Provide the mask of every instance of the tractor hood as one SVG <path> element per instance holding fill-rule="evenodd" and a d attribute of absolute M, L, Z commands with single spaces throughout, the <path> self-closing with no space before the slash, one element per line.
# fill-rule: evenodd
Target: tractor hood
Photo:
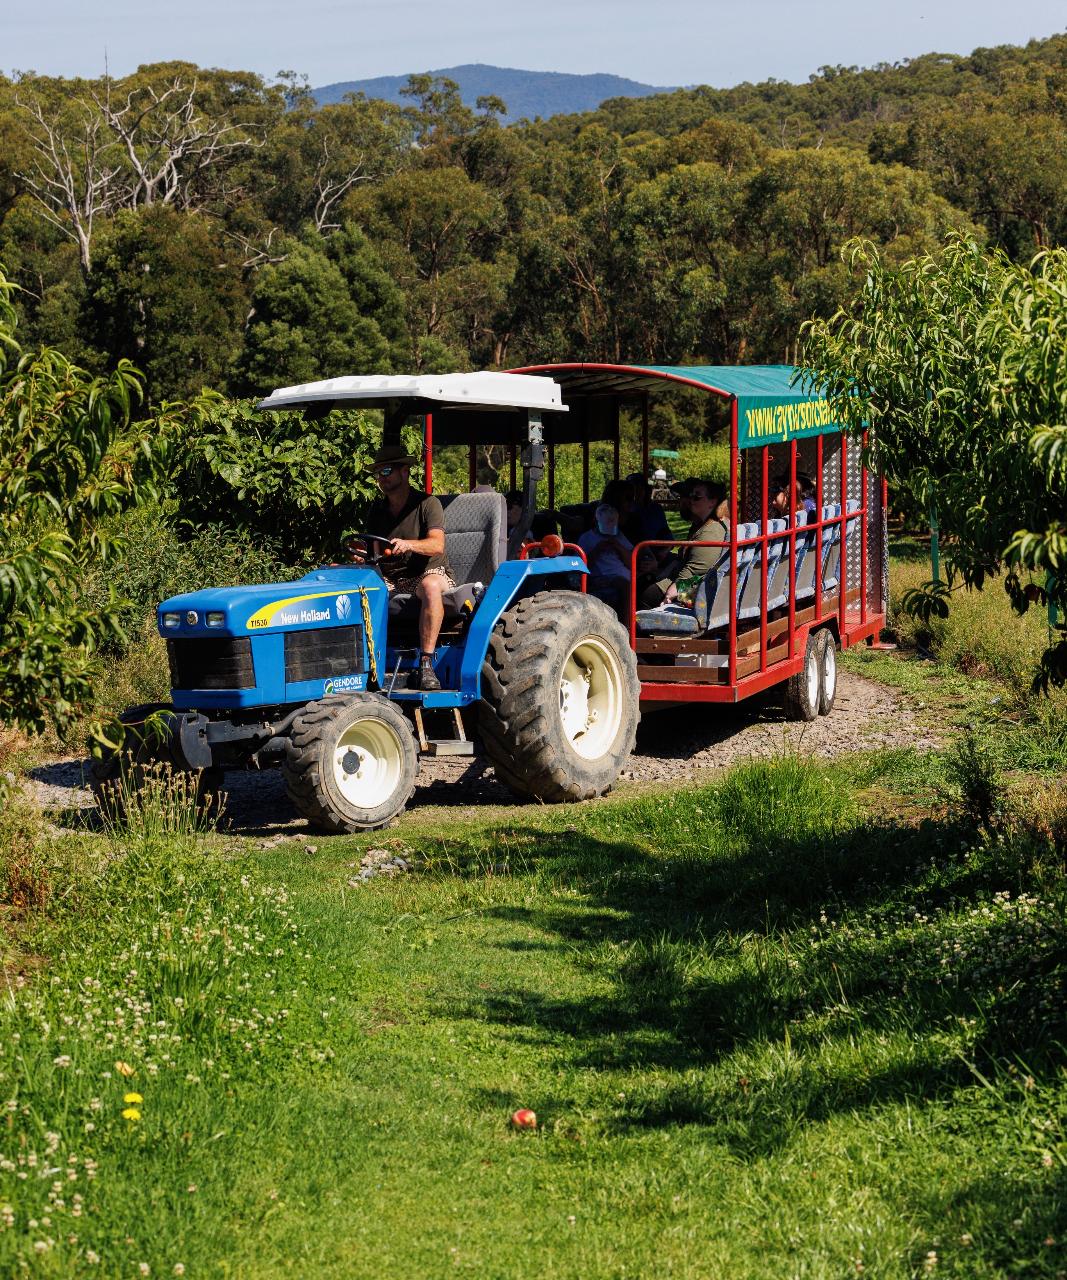
<path fill-rule="evenodd" d="M 360 622 L 362 614 L 361 592 L 365 592 L 376 618 L 384 613 L 386 586 L 378 572 L 361 566 L 339 566 L 316 570 L 297 580 L 289 582 L 205 589 L 168 598 L 157 607 L 157 627 L 163 637 L 249 636 L 271 631 L 313 627 L 337 627 Z"/>

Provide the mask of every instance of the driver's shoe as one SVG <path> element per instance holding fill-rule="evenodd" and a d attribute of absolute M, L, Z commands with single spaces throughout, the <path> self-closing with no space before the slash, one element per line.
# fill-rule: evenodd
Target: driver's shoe
<path fill-rule="evenodd" d="M 418 690 L 428 692 L 441 690 L 441 684 L 428 660 L 422 659 L 416 671 L 415 686 Z"/>

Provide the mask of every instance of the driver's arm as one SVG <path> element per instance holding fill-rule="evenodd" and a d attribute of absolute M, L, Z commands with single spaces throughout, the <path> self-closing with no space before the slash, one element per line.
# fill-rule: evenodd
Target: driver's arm
<path fill-rule="evenodd" d="M 443 528 L 428 529 L 426 538 L 409 540 L 395 537 L 392 541 L 393 550 L 398 553 L 413 553 L 418 555 L 435 556 L 443 554 L 445 549 L 445 533 Z"/>

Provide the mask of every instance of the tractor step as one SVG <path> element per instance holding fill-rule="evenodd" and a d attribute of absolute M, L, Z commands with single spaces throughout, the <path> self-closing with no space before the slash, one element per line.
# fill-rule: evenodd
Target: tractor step
<path fill-rule="evenodd" d="M 448 739 L 444 740 L 428 739 L 425 748 L 420 748 L 422 754 L 435 757 L 452 756 L 466 756 L 473 757 L 475 753 L 474 743 L 468 740 L 460 741 Z"/>
<path fill-rule="evenodd" d="M 474 743 L 466 737 L 459 707 L 451 707 L 451 721 L 455 736 L 451 738 L 428 738 L 424 722 L 424 707 L 416 705 L 413 710 L 420 754 L 437 757 L 450 756 L 471 756 L 475 754 Z"/>

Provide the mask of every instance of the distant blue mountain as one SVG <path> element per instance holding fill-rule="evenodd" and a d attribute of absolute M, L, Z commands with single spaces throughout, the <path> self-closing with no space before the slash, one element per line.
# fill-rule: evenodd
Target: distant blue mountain
<path fill-rule="evenodd" d="M 434 77 L 447 77 L 458 83 L 464 103 L 473 108 L 478 97 L 493 95 L 502 99 L 508 107 L 507 121 L 595 110 L 605 99 L 617 97 L 645 97 L 670 90 L 607 74 L 575 74 L 521 70 L 478 64 L 470 64 L 427 72 Z M 339 102 L 348 93 L 361 92 L 370 97 L 398 103 L 411 103 L 399 93 L 407 82 L 407 75 L 335 83 L 312 90 L 319 105 Z"/>

